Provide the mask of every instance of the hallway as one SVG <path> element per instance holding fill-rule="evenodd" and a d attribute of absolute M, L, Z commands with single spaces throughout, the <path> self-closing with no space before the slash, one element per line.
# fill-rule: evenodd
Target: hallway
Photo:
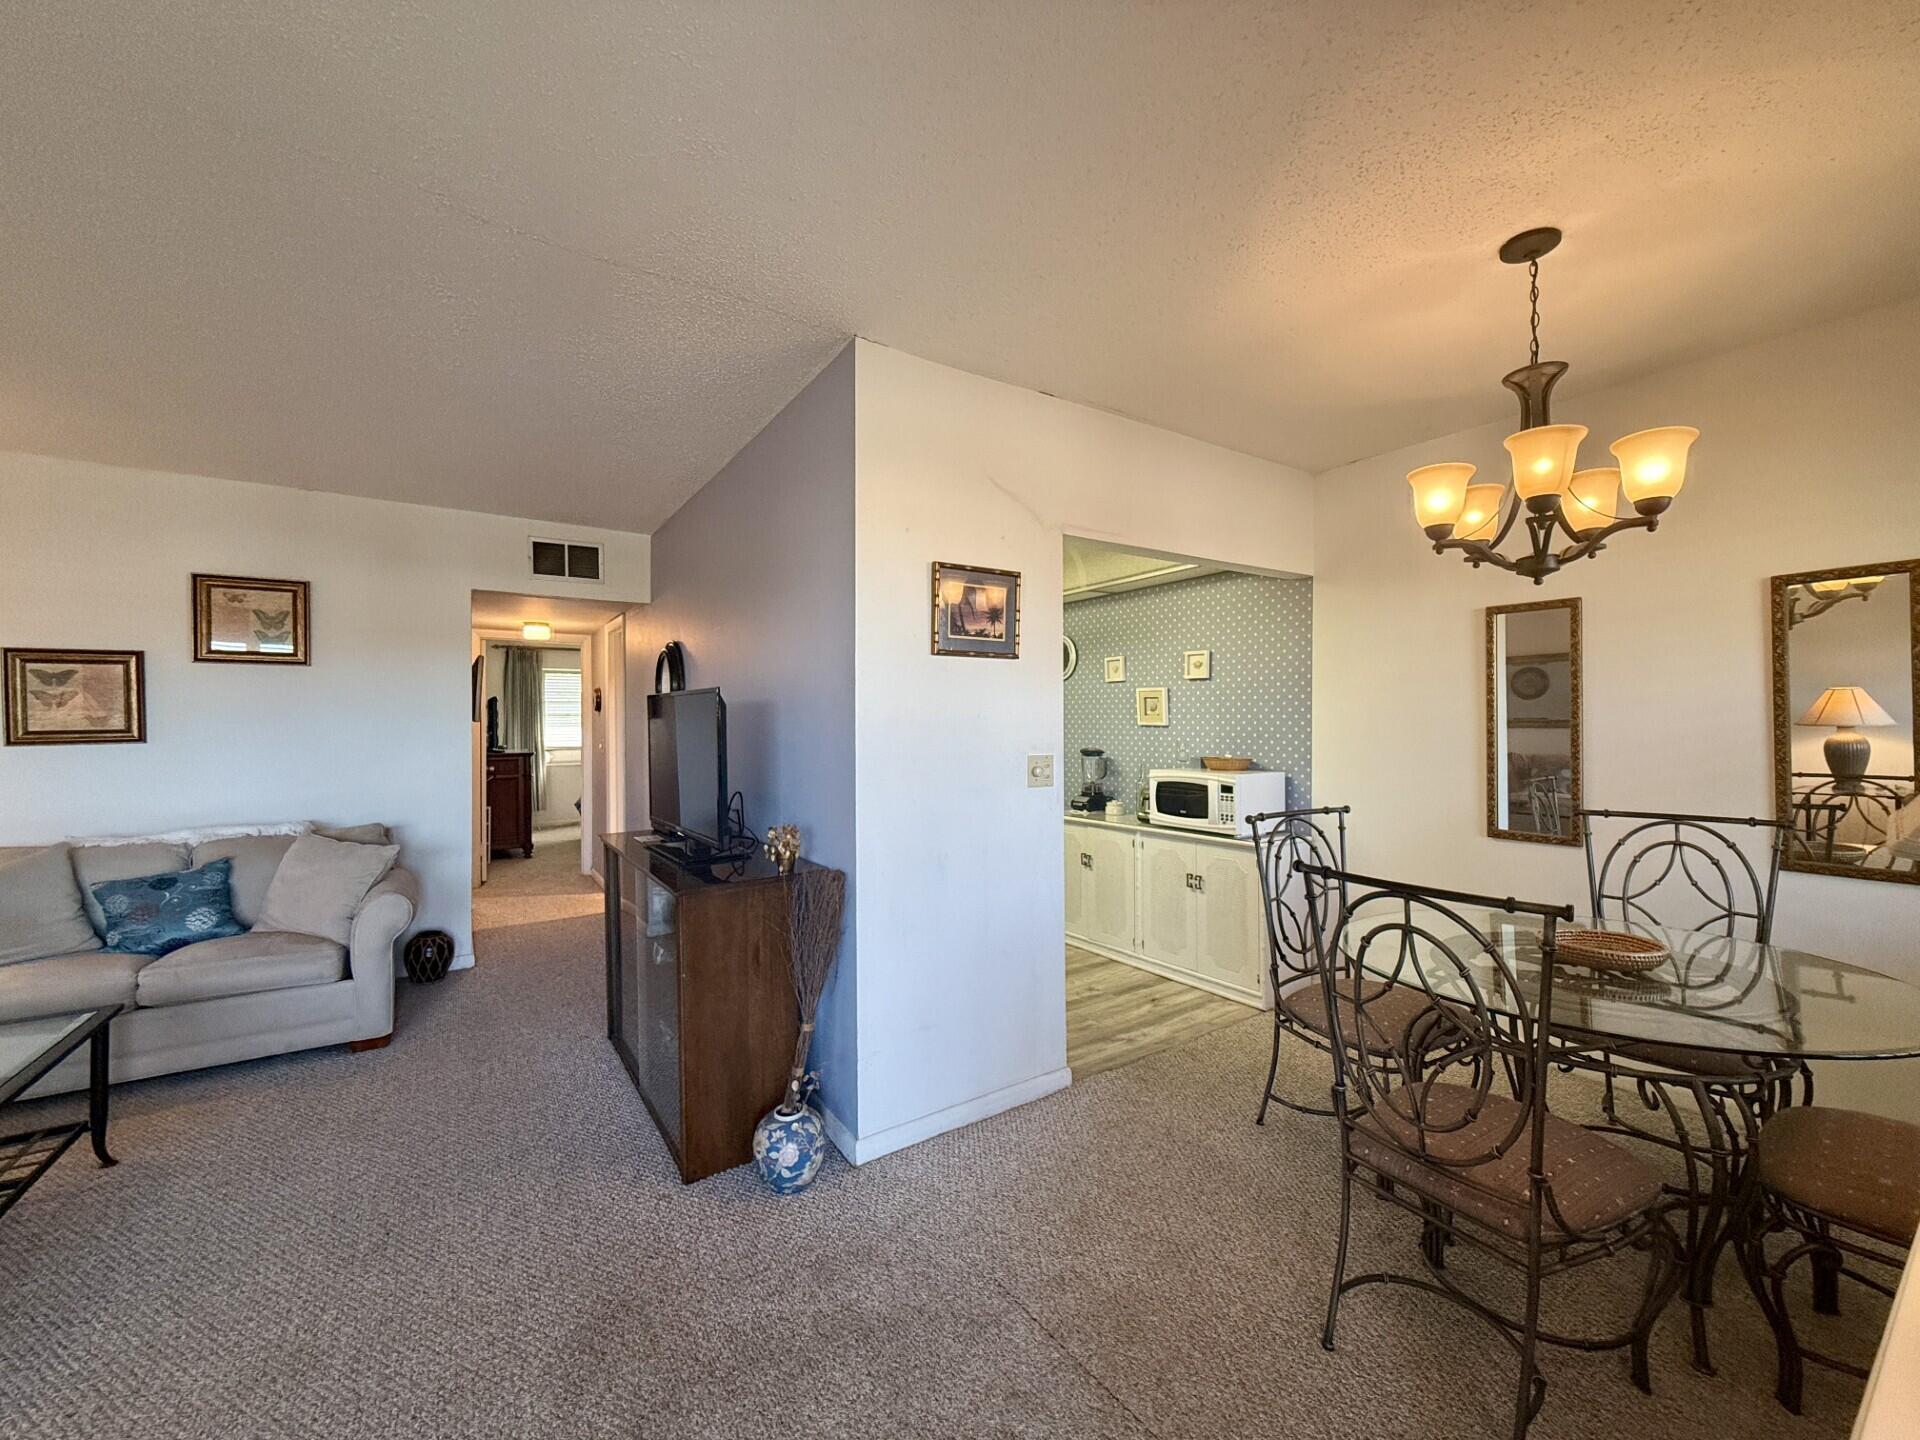
<path fill-rule="evenodd" d="M 602 904 L 601 890 L 592 875 L 579 873 L 580 828 L 578 824 L 535 831 L 533 856 L 496 858 L 490 863 L 487 882 L 473 893 L 473 927 L 477 931 L 576 917 L 600 912 Z"/>

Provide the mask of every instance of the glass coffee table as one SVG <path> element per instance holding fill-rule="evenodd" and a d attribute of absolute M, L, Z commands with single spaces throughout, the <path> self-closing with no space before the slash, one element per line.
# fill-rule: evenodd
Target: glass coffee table
<path fill-rule="evenodd" d="M 4 1214 L 82 1134 L 90 1134 L 93 1150 L 102 1167 L 117 1163 L 107 1150 L 109 1046 L 110 1022 L 124 1007 L 114 1006 L 9 1023 L 0 1026 L 0 1110 L 10 1104 L 61 1061 L 85 1044 L 91 1045 L 88 1119 L 0 1136 L 0 1215 Z"/>

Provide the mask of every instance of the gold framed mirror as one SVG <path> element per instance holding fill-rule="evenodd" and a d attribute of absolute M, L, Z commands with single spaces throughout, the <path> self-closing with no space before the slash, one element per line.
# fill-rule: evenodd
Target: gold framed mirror
<path fill-rule="evenodd" d="M 1916 800 L 1915 719 L 1920 710 L 1920 559 L 1775 576 L 1770 583 L 1774 792 L 1776 817 L 1791 821 L 1785 869 L 1899 883 L 1920 883 L 1920 801 Z"/>
<path fill-rule="evenodd" d="M 1574 598 L 1486 608 L 1486 683 L 1487 833 L 1496 838 L 1569 845 L 1580 844 L 1576 814 L 1583 804 L 1581 717 L 1581 600 Z"/>

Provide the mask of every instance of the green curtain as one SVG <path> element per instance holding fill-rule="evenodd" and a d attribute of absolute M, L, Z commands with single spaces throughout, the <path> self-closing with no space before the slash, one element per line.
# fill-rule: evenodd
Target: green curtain
<path fill-rule="evenodd" d="M 546 809 L 546 761 L 543 730 L 542 659 L 539 649 L 508 645 L 503 651 L 501 702 L 501 742 L 506 749 L 531 751 L 532 784 L 535 810 Z"/>

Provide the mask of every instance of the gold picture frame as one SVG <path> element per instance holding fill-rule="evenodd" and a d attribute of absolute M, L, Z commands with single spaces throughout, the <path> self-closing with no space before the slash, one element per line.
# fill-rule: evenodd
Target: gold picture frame
<path fill-rule="evenodd" d="M 1782 870 L 1900 884 L 1920 884 L 1920 866 L 1907 870 L 1873 868 L 1810 854 L 1806 840 L 1810 827 L 1795 791 L 1791 738 L 1796 719 L 1790 701 L 1791 676 L 1790 637 L 1798 621 L 1792 605 L 1794 589 L 1820 582 L 1841 582 L 1904 575 L 1907 579 L 1906 611 L 1909 715 L 1920 717 L 1920 558 L 1838 567 L 1772 576 L 1769 580 L 1769 604 L 1772 734 L 1772 774 L 1775 818 L 1793 823 L 1782 864 Z M 1919 720 L 1913 734 L 1920 736 Z"/>
<path fill-rule="evenodd" d="M 296 665 L 309 665 L 310 585 L 305 581 L 195 573 L 192 577 L 193 657 L 196 662 Z"/>
<path fill-rule="evenodd" d="M 1569 846 L 1582 844 L 1576 816 L 1584 804 L 1582 638 L 1583 606 L 1579 596 L 1560 599 L 1485 607 L 1485 681 L 1486 833 L 1490 838 Z M 1563 656 L 1524 655 L 1506 658 L 1535 665 L 1546 659 L 1564 660 L 1567 715 L 1565 722 L 1523 718 L 1500 725 L 1501 702 L 1512 679 L 1506 672 L 1512 667 L 1502 664 L 1499 623 L 1505 616 L 1562 609 L 1568 612 L 1567 650 Z M 1503 741 L 1504 729 L 1564 729 L 1569 763 L 1568 790 L 1562 830 L 1532 829 L 1501 823 L 1500 790 L 1508 759 Z M 1521 691 L 1522 698 L 1536 698 Z"/>
<path fill-rule="evenodd" d="M 6 648 L 0 656 L 4 671 L 6 745 L 145 743 L 146 727 L 143 650 L 123 650 Z"/>
<path fill-rule="evenodd" d="M 1020 572 L 946 562 L 932 563 L 932 654 L 944 656 L 1017 659 L 1019 654 Z"/>

